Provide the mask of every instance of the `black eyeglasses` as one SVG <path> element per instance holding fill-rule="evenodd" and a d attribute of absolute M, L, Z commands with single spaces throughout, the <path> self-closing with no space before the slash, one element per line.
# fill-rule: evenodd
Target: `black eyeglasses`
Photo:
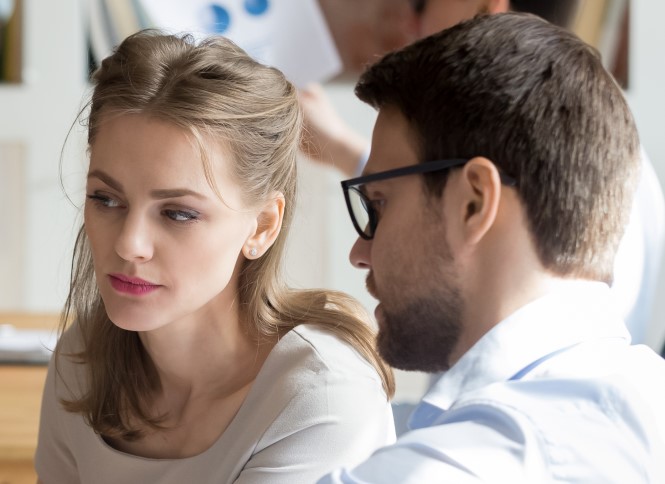
<path fill-rule="evenodd" d="M 374 236 L 378 221 L 377 200 L 370 200 L 363 192 L 363 185 L 370 183 L 408 175 L 429 173 L 461 166 L 467 163 L 470 159 L 448 159 L 421 163 L 347 180 L 341 182 L 348 210 L 354 226 L 360 237 L 366 240 L 371 240 Z M 516 186 L 516 180 L 509 176 L 502 173 L 500 175 L 502 183 L 509 186 Z"/>

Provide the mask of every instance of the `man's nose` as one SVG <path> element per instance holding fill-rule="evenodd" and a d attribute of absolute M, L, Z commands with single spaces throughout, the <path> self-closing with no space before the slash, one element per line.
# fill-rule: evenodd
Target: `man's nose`
<path fill-rule="evenodd" d="M 361 269 L 371 269 L 371 247 L 372 241 L 358 237 L 351 250 L 349 256 L 349 260 L 354 267 Z"/>

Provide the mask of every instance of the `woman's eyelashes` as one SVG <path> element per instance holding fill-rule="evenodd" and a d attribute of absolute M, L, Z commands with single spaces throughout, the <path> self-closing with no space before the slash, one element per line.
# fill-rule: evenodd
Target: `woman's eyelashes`
<path fill-rule="evenodd" d="M 163 208 L 159 213 L 169 221 L 180 223 L 190 223 L 198 221 L 200 218 L 201 213 L 195 210 L 178 208 Z M 101 209 L 121 209 L 126 208 L 126 205 L 109 195 L 97 193 L 87 195 L 88 200 L 92 201 L 94 205 Z"/>
<path fill-rule="evenodd" d="M 122 207 L 122 204 L 117 200 L 109 196 L 97 193 L 87 195 L 87 198 L 92 201 L 95 205 L 106 208 L 115 208 Z"/>
<path fill-rule="evenodd" d="M 170 209 L 162 209 L 162 214 L 167 217 L 172 221 L 186 223 L 195 222 L 199 220 L 200 213 L 195 211 L 188 210 Z"/>

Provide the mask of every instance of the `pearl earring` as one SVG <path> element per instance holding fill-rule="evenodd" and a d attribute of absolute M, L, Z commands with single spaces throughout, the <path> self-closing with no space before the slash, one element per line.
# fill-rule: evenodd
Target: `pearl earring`
<path fill-rule="evenodd" d="M 256 248 L 252 248 L 249 250 L 249 254 L 251 257 L 255 257 L 257 254 L 257 250 Z"/>

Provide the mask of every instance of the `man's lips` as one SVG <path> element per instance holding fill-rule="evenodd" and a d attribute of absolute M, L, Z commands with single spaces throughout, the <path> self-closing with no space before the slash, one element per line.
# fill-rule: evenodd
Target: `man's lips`
<path fill-rule="evenodd" d="M 374 280 L 373 275 L 371 272 L 367 275 L 366 282 L 366 288 L 369 294 L 375 299 L 379 300 L 379 299 L 376 293 L 376 286 Z"/>
<path fill-rule="evenodd" d="M 381 304 L 378 304 L 375 309 L 374 312 L 374 317 L 379 327 L 382 327 L 382 325 L 384 318 L 384 313 Z"/>

